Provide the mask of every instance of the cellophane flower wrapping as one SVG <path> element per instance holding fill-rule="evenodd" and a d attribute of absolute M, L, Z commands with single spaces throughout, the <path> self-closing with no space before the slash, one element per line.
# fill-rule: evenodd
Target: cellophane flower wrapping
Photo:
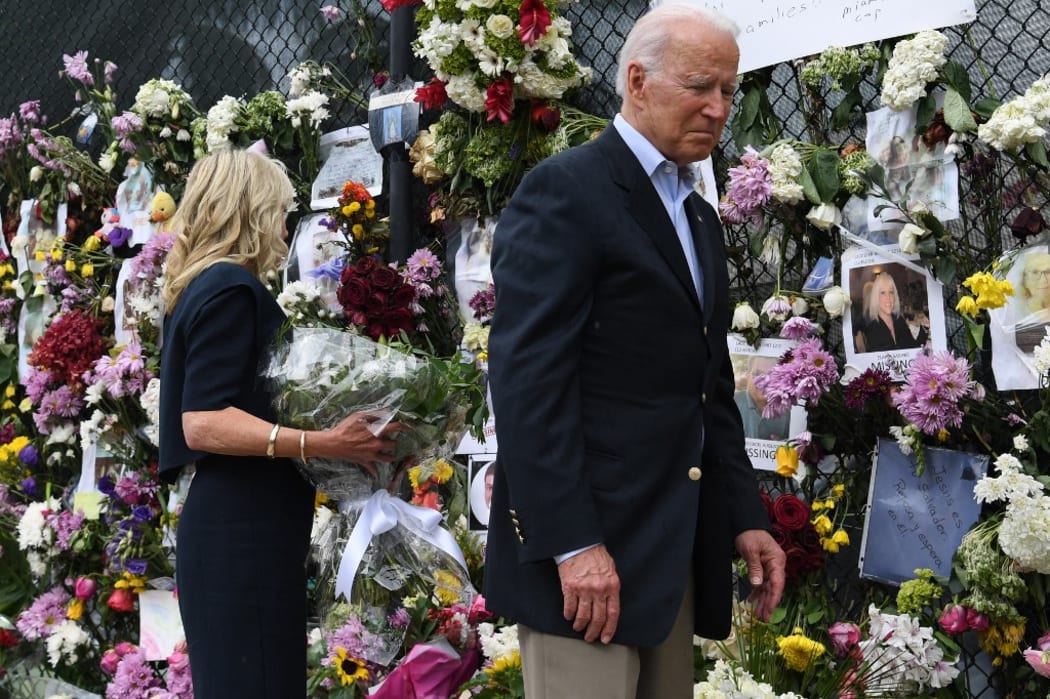
<path fill-rule="evenodd" d="M 376 434 L 391 422 L 400 422 L 407 428 L 397 433 L 395 451 L 390 464 L 402 464 L 408 458 L 444 457 L 453 454 L 467 428 L 466 418 L 469 402 L 455 384 L 455 360 L 415 354 L 395 345 L 383 344 L 351 331 L 328 327 L 296 328 L 291 339 L 278 344 L 264 373 L 270 384 L 280 423 L 308 430 L 320 430 L 332 427 L 352 413 L 367 411 L 380 418 L 370 425 Z M 331 498 L 344 502 L 368 498 L 378 485 L 385 488 L 394 469 L 389 463 L 381 466 L 379 479 L 372 479 L 363 469 L 346 462 L 312 458 L 298 465 L 308 481 Z"/>
<path fill-rule="evenodd" d="M 466 419 L 470 401 L 456 381 L 458 360 L 421 355 L 340 328 L 297 328 L 277 344 L 263 375 L 268 381 L 280 423 L 309 430 L 329 428 L 353 413 L 369 411 L 382 417 L 371 425 L 375 431 L 394 421 L 407 426 L 397 434 L 395 452 L 390 464 L 378 464 L 375 479 L 356 464 L 313 457 L 298 465 L 305 477 L 321 491 L 339 503 L 338 510 L 314 524 L 313 553 L 317 562 L 315 598 L 328 653 L 340 646 L 378 669 L 388 665 L 399 655 L 407 627 L 402 621 L 405 608 L 421 595 L 436 597 L 442 605 L 458 600 L 469 604 L 476 593 L 456 555 L 459 547 L 435 545 L 434 541 L 452 539 L 435 511 L 401 502 L 387 508 L 386 528 L 368 519 L 369 505 L 382 495 L 399 467 L 422 459 L 451 456 L 467 428 Z M 367 546 L 355 571 L 349 599 L 335 588 L 350 537 L 359 523 L 368 531 Z"/>

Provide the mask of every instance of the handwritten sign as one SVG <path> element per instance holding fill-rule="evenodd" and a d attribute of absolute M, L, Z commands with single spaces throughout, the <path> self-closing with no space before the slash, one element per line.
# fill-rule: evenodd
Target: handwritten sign
<path fill-rule="evenodd" d="M 912 0 L 691 0 L 689 4 L 700 5 L 718 10 L 733 19 L 742 30 L 738 39 L 741 51 L 739 71 L 741 73 L 820 52 L 831 46 L 850 46 L 913 33 L 918 31 L 973 22 L 977 16 L 974 0 L 941 0 L 934 2 L 917 3 Z M 683 0 L 654 0 L 653 6 Z"/>
<path fill-rule="evenodd" d="M 868 512 L 863 533 L 859 566 L 861 577 L 896 585 L 915 577 L 914 570 L 928 567 L 936 576 L 950 576 L 952 558 L 964 535 L 978 521 L 980 506 L 973 498 L 973 485 L 987 472 L 988 456 L 935 448 L 926 448 L 926 467 L 922 476 L 915 476 L 915 457 L 903 454 L 894 440 L 880 438 L 868 498 Z"/>

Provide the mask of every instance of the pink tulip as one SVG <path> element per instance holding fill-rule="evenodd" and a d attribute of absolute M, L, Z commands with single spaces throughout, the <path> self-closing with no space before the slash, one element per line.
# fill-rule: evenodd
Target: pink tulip
<path fill-rule="evenodd" d="M 944 631 L 955 636 L 971 628 L 968 622 L 966 607 L 956 604 L 946 606 L 939 620 L 940 625 Z"/>
<path fill-rule="evenodd" d="M 829 627 L 828 632 L 835 653 L 840 656 L 844 656 L 859 642 L 861 634 L 859 627 L 855 624 L 841 621 L 833 624 Z"/>
<path fill-rule="evenodd" d="M 972 608 L 966 608 L 966 618 L 967 624 L 971 630 L 978 631 L 986 631 L 990 626 L 990 620 L 987 615 Z"/>
<path fill-rule="evenodd" d="M 76 598 L 82 601 L 86 601 L 92 598 L 97 589 L 97 584 L 93 579 L 86 577 L 79 577 L 76 581 L 74 589 Z"/>
<path fill-rule="evenodd" d="M 1037 647 L 1041 650 L 1046 651 L 1050 650 L 1050 631 L 1049 631 L 1039 638 L 1037 642 Z"/>
<path fill-rule="evenodd" d="M 1028 649 L 1023 652 L 1025 659 L 1035 672 L 1044 677 L 1050 678 L 1050 650 L 1042 650 L 1034 649 Z"/>
<path fill-rule="evenodd" d="M 114 590 L 107 600 L 107 605 L 115 611 L 128 613 L 134 611 L 135 605 L 135 595 L 129 590 L 124 588 Z"/>

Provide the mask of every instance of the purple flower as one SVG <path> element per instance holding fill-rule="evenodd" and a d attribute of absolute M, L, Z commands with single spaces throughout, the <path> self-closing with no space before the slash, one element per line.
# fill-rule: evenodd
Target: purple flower
<path fill-rule="evenodd" d="M 495 288 L 491 281 L 486 288 L 477 292 L 469 301 L 469 305 L 473 311 L 476 320 L 483 322 L 491 318 L 495 310 Z"/>
<path fill-rule="evenodd" d="M 759 154 L 749 147 L 741 157 L 741 165 L 728 169 L 729 180 L 724 198 L 719 207 L 720 211 L 725 219 L 733 223 L 741 223 L 748 219 L 755 221 L 759 220 L 761 207 L 768 201 L 772 194 L 772 178 L 768 171 L 769 162 L 757 155 Z"/>
<path fill-rule="evenodd" d="M 124 138 L 141 131 L 143 127 L 143 119 L 132 111 L 125 111 L 120 115 L 116 115 L 111 118 L 111 125 L 117 138 Z"/>
<path fill-rule="evenodd" d="M 342 10 L 338 6 L 332 5 L 326 5 L 320 8 L 321 13 L 328 21 L 335 21 L 341 18 L 343 14 Z"/>
<path fill-rule="evenodd" d="M 19 616 L 16 622 L 17 628 L 26 640 L 33 641 L 48 637 L 56 626 L 66 619 L 66 606 L 70 600 L 69 594 L 60 586 L 56 586 L 49 591 L 42 594 L 26 609 Z"/>
<path fill-rule="evenodd" d="M 35 446 L 31 444 L 28 444 L 20 450 L 18 454 L 19 460 L 27 467 L 33 467 L 37 465 L 39 458 L 38 452 Z"/>
<path fill-rule="evenodd" d="M 26 123 L 37 123 L 42 122 L 41 105 L 39 100 L 31 100 L 23 103 L 19 106 L 19 114 L 22 120 Z"/>
<path fill-rule="evenodd" d="M 35 479 L 31 476 L 24 479 L 20 482 L 20 486 L 25 494 L 31 497 L 37 495 L 37 485 Z"/>
<path fill-rule="evenodd" d="M 941 352 L 934 355 L 921 355 L 915 358 L 904 386 L 893 395 L 893 403 L 900 411 L 903 417 L 914 424 L 925 434 L 934 435 L 949 426 L 958 427 L 962 425 L 963 413 L 958 404 L 963 397 L 971 396 L 976 383 L 970 377 L 970 365 L 966 359 L 954 357 L 950 352 Z"/>
<path fill-rule="evenodd" d="M 409 613 L 405 607 L 400 607 L 397 611 L 390 615 L 388 617 L 387 621 L 390 626 L 397 629 L 402 629 L 407 628 L 410 622 Z"/>
<path fill-rule="evenodd" d="M 874 369 L 870 368 L 849 382 L 845 389 L 845 402 L 847 407 L 854 410 L 862 410 L 871 399 L 878 397 L 884 398 L 889 395 L 891 384 L 891 375 L 884 369 Z"/>
<path fill-rule="evenodd" d="M 139 576 L 144 575 L 147 569 L 147 562 L 142 559 L 128 559 L 124 561 L 124 567 L 127 572 Z"/>
<path fill-rule="evenodd" d="M 316 268 L 307 274 L 315 278 L 327 278 L 339 283 L 346 264 L 346 258 L 339 257 L 326 262 L 320 265 Z"/>
<path fill-rule="evenodd" d="M 108 241 L 111 247 L 116 248 L 125 244 L 132 236 L 133 230 L 129 228 L 119 226 L 115 226 L 108 234 Z"/>
<path fill-rule="evenodd" d="M 782 327 L 780 333 L 781 338 L 800 340 L 804 340 L 813 336 L 816 328 L 815 324 L 806 318 L 801 316 L 794 316 L 786 321 Z"/>
<path fill-rule="evenodd" d="M 347 653 L 356 657 L 367 657 L 373 653 L 368 652 L 381 649 L 384 643 L 383 639 L 368 630 L 359 618 L 351 616 L 345 624 L 330 634 L 327 639 L 327 648 L 344 647 Z"/>
<path fill-rule="evenodd" d="M 107 699 L 119 699 L 145 697 L 150 695 L 148 690 L 161 686 L 161 680 L 155 673 L 152 667 L 146 660 L 144 654 L 137 649 L 124 655 L 118 664 L 112 680 L 107 684 L 105 695 Z"/>
<path fill-rule="evenodd" d="M 442 266 L 436 255 L 428 249 L 424 248 L 419 248 L 406 261 L 406 271 L 411 279 L 416 282 L 423 281 L 431 281 L 439 277 L 442 270 Z"/>
<path fill-rule="evenodd" d="M 76 418 L 83 407 L 83 401 L 70 386 L 64 385 L 44 395 L 40 403 L 40 412 L 42 416 L 50 417 L 55 416 L 67 418 Z"/>
<path fill-rule="evenodd" d="M 108 496 L 113 496 L 115 493 L 115 486 L 112 477 L 108 475 L 105 475 L 98 479 L 98 491 Z"/>
<path fill-rule="evenodd" d="M 819 339 L 812 338 L 802 342 L 784 355 L 780 363 L 767 372 L 755 378 L 755 386 L 767 397 L 767 403 L 763 411 L 763 416 L 769 418 L 781 415 L 800 402 L 818 403 L 820 398 L 840 376 L 833 357 L 823 349 Z"/>
<path fill-rule="evenodd" d="M 0 149 L 5 150 L 11 150 L 17 147 L 25 140 L 16 117 L 13 115 L 9 118 L 0 119 Z"/>
<path fill-rule="evenodd" d="M 150 521 L 153 517 L 153 511 L 151 507 L 147 505 L 138 505 L 132 511 L 132 516 L 135 521 L 142 523 Z"/>
<path fill-rule="evenodd" d="M 71 536 L 82 528 L 85 517 L 83 511 L 79 511 L 75 514 L 67 510 L 64 510 L 56 514 L 53 514 L 47 517 L 48 525 L 55 531 L 56 535 L 55 546 L 58 551 L 64 551 L 69 550 Z"/>
<path fill-rule="evenodd" d="M 110 61 L 106 61 L 104 65 L 104 82 L 108 85 L 112 84 L 113 80 L 113 75 L 117 69 L 117 65 Z"/>
<path fill-rule="evenodd" d="M 94 79 L 87 65 L 88 51 L 78 51 L 72 57 L 64 53 L 62 57 L 66 72 L 70 78 L 81 82 L 85 85 L 91 87 L 94 83 Z"/>

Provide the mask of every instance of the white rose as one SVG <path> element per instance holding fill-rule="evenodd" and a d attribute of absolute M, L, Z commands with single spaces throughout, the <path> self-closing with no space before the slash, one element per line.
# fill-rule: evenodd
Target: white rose
<path fill-rule="evenodd" d="M 498 38 L 505 39 L 511 36 L 514 32 L 514 22 L 506 15 L 500 14 L 490 16 L 486 22 L 486 29 Z"/>
<path fill-rule="evenodd" d="M 748 302 L 742 302 L 737 305 L 734 312 L 731 324 L 731 328 L 737 331 L 758 328 L 760 324 L 760 320 L 759 316 L 753 309 Z"/>
<path fill-rule="evenodd" d="M 832 317 L 841 317 L 850 305 L 850 298 L 848 293 L 840 286 L 833 286 L 825 292 L 823 299 L 823 305 L 828 314 Z"/>
<path fill-rule="evenodd" d="M 913 254 L 918 252 L 918 243 L 928 232 L 913 223 L 908 223 L 899 231 L 898 243 L 901 251 L 906 254 Z"/>
<path fill-rule="evenodd" d="M 817 228 L 826 231 L 842 222 L 842 214 L 838 207 L 833 204 L 823 203 L 812 208 L 806 216 L 807 221 Z"/>
<path fill-rule="evenodd" d="M 116 152 L 112 150 L 108 150 L 99 157 L 99 164 L 100 168 L 107 173 L 112 171 L 115 166 L 117 156 Z"/>
<path fill-rule="evenodd" d="M 43 175 L 43 168 L 38 165 L 31 168 L 29 175 L 29 180 L 32 182 L 37 182 Z"/>

